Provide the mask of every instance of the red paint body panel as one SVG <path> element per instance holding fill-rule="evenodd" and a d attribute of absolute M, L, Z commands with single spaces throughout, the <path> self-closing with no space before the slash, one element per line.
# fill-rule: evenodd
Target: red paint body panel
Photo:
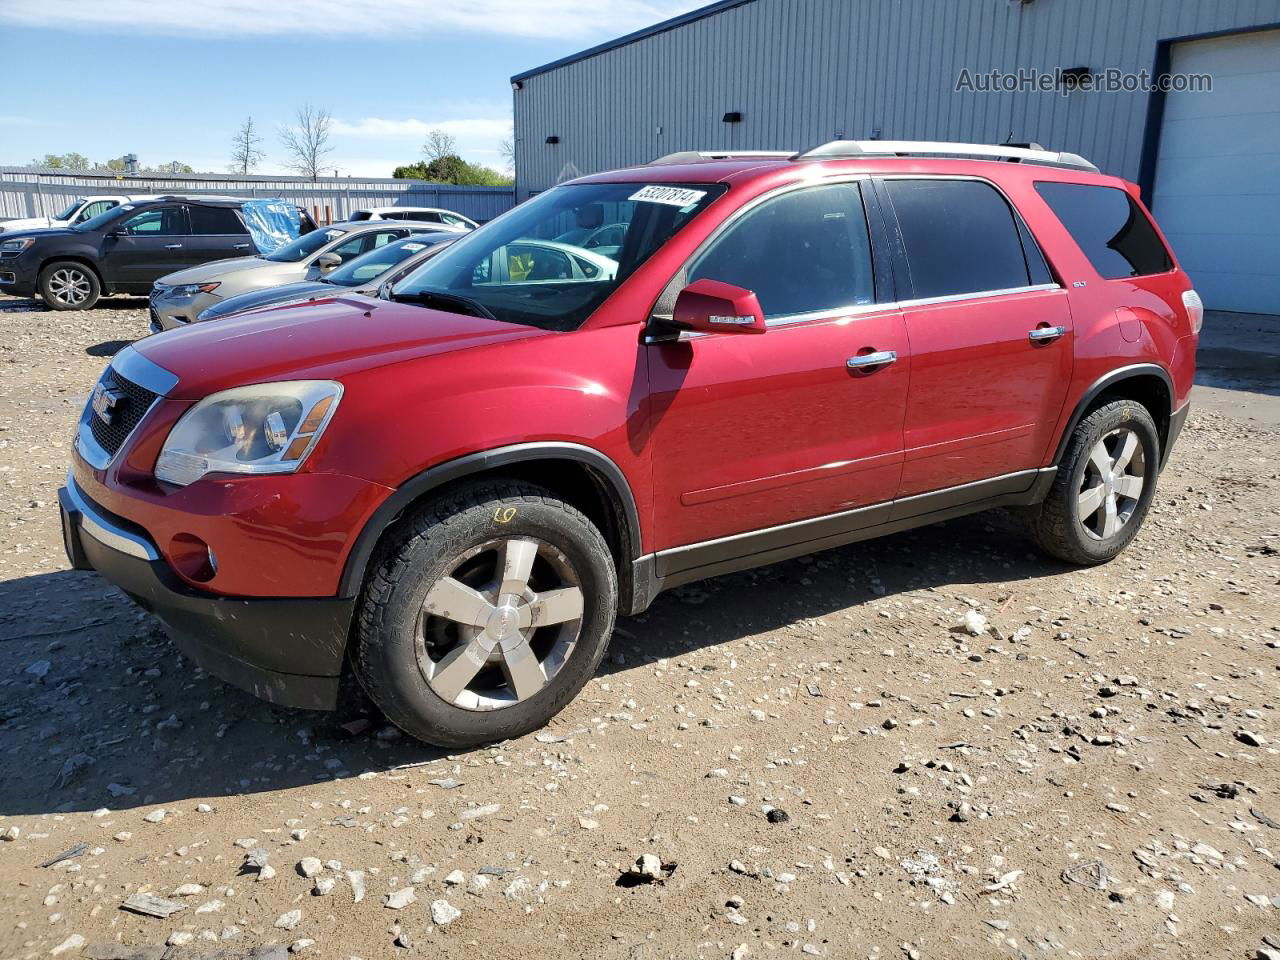
<path fill-rule="evenodd" d="M 955 159 L 856 158 L 817 162 L 748 160 L 637 168 L 586 178 L 588 182 L 726 183 L 728 189 L 624 281 L 577 331 L 560 333 L 353 296 L 267 310 L 146 339 L 135 349 L 178 377 L 178 384 L 145 420 L 113 466 L 95 473 L 77 459 L 75 475 L 88 497 L 149 532 L 163 552 L 178 533 L 197 536 L 214 546 L 219 572 L 201 589 L 244 597 L 333 595 L 353 542 L 377 507 L 414 476 L 452 459 L 512 444 L 554 440 L 585 445 L 609 457 L 625 477 L 640 515 L 639 555 L 810 518 L 1051 463 L 1077 403 L 1100 377 L 1129 364 L 1154 362 L 1174 378 L 1176 407 L 1190 395 L 1196 340 L 1180 298 L 1191 282 L 1178 268 L 1157 276 L 1108 281 L 1098 275 L 1033 186 L 1040 179 L 1137 189 L 1115 178 L 1031 165 Z M 771 326 L 763 336 L 705 336 L 677 343 L 644 345 L 642 335 L 657 298 L 702 242 L 738 208 L 779 187 L 886 173 L 982 177 L 997 185 L 1016 206 L 1051 264 L 1059 289 L 918 306 L 889 304 L 848 316 Z M 150 476 L 168 430 L 192 403 L 214 392 L 257 381 L 338 379 L 345 393 L 320 443 L 296 475 L 243 477 L 211 474 L 178 491 Z M 896 351 L 898 361 L 868 374 L 849 371 L 845 360 L 869 349 Z M 1035 346 L 1026 333 L 1040 324 L 1067 326 L 1065 337 Z"/>

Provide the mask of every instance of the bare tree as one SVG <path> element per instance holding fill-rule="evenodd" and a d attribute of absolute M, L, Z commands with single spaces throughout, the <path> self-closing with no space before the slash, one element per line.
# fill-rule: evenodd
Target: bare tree
<path fill-rule="evenodd" d="M 515 149 L 513 137 L 509 136 L 500 141 L 499 146 L 499 152 L 505 163 L 508 169 L 514 169 L 515 163 Z"/>
<path fill-rule="evenodd" d="M 280 136 L 288 157 L 285 164 L 300 174 L 314 180 L 318 178 L 328 156 L 333 150 L 330 141 L 333 116 L 325 108 L 317 108 L 307 103 L 297 111 L 294 126 L 286 126 L 281 129 Z"/>
<path fill-rule="evenodd" d="M 265 152 L 258 148 L 263 139 L 258 134 L 252 116 L 248 116 L 234 137 L 232 144 L 233 149 L 231 170 L 245 176 L 265 158 Z"/>
<path fill-rule="evenodd" d="M 438 160 L 445 156 L 456 155 L 457 149 L 455 138 L 441 129 L 434 129 L 428 133 L 427 138 L 423 146 L 423 152 L 428 162 Z"/>

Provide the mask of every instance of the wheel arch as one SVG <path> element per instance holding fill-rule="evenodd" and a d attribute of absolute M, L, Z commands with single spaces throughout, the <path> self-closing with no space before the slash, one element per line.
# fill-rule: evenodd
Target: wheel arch
<path fill-rule="evenodd" d="M 1173 380 L 1167 370 L 1155 363 L 1140 363 L 1119 368 L 1108 373 L 1094 382 L 1082 395 L 1059 437 L 1052 464 L 1059 465 L 1072 435 L 1078 425 L 1092 410 L 1106 402 L 1118 399 L 1130 399 L 1140 403 L 1148 410 L 1155 421 L 1161 445 L 1160 456 L 1162 469 L 1168 453 L 1168 442 L 1175 392 Z"/>
<path fill-rule="evenodd" d="M 73 253 L 48 256 L 42 260 L 36 272 L 36 284 L 38 289 L 41 278 L 45 270 L 57 263 L 64 262 L 76 263 L 85 267 L 93 273 L 98 281 L 100 291 L 103 295 L 108 292 L 108 285 L 99 265 L 90 258 L 82 254 Z"/>
<path fill-rule="evenodd" d="M 369 564 L 380 541 L 414 505 L 454 485 L 490 476 L 523 479 L 545 487 L 583 511 L 601 530 L 613 553 L 618 573 L 620 598 L 625 608 L 636 591 L 632 566 L 640 554 L 642 540 L 638 509 L 625 473 L 607 456 L 594 448 L 570 442 L 536 442 L 512 445 L 466 455 L 429 468 L 406 481 L 374 512 L 355 540 L 347 558 L 339 587 L 339 597 L 358 596 Z"/>

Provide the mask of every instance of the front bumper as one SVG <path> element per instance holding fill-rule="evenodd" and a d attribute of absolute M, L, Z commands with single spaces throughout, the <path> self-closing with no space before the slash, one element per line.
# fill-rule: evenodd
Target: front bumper
<path fill-rule="evenodd" d="M 206 671 L 261 698 L 284 706 L 325 710 L 334 709 L 355 600 L 332 597 L 308 598 L 242 598 L 219 596 L 193 588 L 181 580 L 168 565 L 145 529 L 107 512 L 84 494 L 71 476 L 59 493 L 65 547 L 73 569 L 96 571 L 157 617 L 181 651 Z"/>
<path fill-rule="evenodd" d="M 0 293 L 18 296 L 30 297 L 36 295 L 37 275 L 35 258 L 31 256 L 29 249 L 16 256 L 0 257 Z"/>

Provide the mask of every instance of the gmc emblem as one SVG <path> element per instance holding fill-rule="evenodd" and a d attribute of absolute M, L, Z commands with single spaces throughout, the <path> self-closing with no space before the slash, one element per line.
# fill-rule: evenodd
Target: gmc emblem
<path fill-rule="evenodd" d="M 111 426 L 116 408 L 125 396 L 119 391 L 107 387 L 100 381 L 95 387 L 91 400 L 91 406 L 96 416 L 106 425 Z"/>

